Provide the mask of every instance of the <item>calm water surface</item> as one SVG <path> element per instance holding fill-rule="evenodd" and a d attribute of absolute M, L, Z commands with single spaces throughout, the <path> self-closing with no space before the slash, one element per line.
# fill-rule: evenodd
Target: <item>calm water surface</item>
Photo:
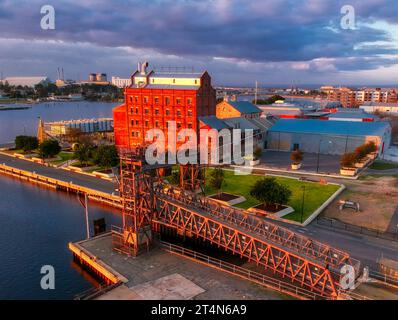
<path fill-rule="evenodd" d="M 84 210 L 77 201 L 76 196 L 61 192 L 57 192 L 4 176 L 0 176 L 0 294 L 0 299 L 71 299 L 76 295 L 99 284 L 73 263 L 72 255 L 67 248 L 68 242 L 85 239 L 85 221 Z M 94 203 L 90 202 L 90 225 L 92 230 L 92 220 L 104 217 L 108 228 L 113 224 L 120 225 L 121 218 L 117 211 L 99 206 Z M 40 270 L 43 265 L 52 265 L 55 269 L 55 290 L 42 290 L 40 286 L 41 275 Z"/>
<path fill-rule="evenodd" d="M 50 121 L 67 120 L 85 118 L 112 117 L 112 108 L 120 103 L 112 103 L 90 102 L 82 101 L 80 102 L 58 102 L 34 104 L 30 109 L 24 110 L 16 110 L 0 111 L 0 144 L 14 141 L 15 136 L 23 134 L 36 135 L 38 121 L 38 117 L 40 117 L 45 121 Z"/>

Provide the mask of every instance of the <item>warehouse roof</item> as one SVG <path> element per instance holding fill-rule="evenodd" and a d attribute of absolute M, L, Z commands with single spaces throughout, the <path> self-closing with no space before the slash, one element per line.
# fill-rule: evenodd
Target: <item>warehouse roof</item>
<path fill-rule="evenodd" d="M 241 113 L 245 114 L 256 113 L 260 113 L 263 111 L 255 105 L 247 101 L 228 101 L 228 104 L 232 106 Z"/>
<path fill-rule="evenodd" d="M 372 119 L 377 119 L 379 118 L 375 115 L 364 112 L 362 109 L 358 109 L 362 111 L 363 112 L 344 112 L 340 111 L 333 113 L 329 114 L 328 118 L 336 118 L 355 119 L 361 119 L 365 118 Z"/>
<path fill-rule="evenodd" d="M 281 119 L 268 131 L 273 132 L 305 133 L 314 134 L 348 135 L 361 136 L 383 136 L 386 130 L 392 126 L 387 122 L 358 122 L 336 121 L 317 120 L 311 119 L 306 120 L 300 119 Z"/>
<path fill-rule="evenodd" d="M 207 116 L 205 117 L 201 117 L 200 116 L 199 121 L 213 129 L 220 130 L 224 129 L 228 129 L 230 128 L 227 123 L 220 119 L 219 119 L 215 116 Z"/>

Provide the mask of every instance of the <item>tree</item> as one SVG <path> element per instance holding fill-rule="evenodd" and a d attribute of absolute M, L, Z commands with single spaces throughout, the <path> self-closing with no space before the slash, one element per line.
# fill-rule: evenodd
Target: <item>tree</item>
<path fill-rule="evenodd" d="M 32 136 L 28 136 L 20 135 L 15 138 L 15 143 L 16 149 L 21 149 L 26 152 L 29 151 L 33 150 L 38 148 L 39 144 L 37 137 Z"/>
<path fill-rule="evenodd" d="M 296 164 L 300 164 L 302 162 L 303 158 L 303 152 L 300 150 L 298 149 L 292 152 L 290 157 L 293 163 Z"/>
<path fill-rule="evenodd" d="M 221 169 L 221 168 L 217 168 L 213 170 L 210 175 L 210 179 L 209 183 L 211 187 L 215 189 L 220 195 L 222 187 L 222 186 L 225 180 L 224 170 Z"/>
<path fill-rule="evenodd" d="M 61 146 L 59 144 L 57 140 L 47 140 L 45 141 L 39 145 L 39 153 L 40 157 L 45 158 L 53 157 L 58 154 L 61 150 Z"/>
<path fill-rule="evenodd" d="M 250 195 L 260 202 L 268 206 L 275 205 L 278 209 L 282 205 L 286 205 L 288 202 L 292 194 L 291 190 L 286 186 L 277 182 L 276 178 L 272 177 L 266 177 L 266 178 L 259 180 L 251 187 L 250 191 Z"/>
<path fill-rule="evenodd" d="M 74 153 L 74 158 L 78 160 L 79 160 L 80 164 L 83 165 L 87 165 L 92 156 L 92 152 L 93 148 L 90 146 L 85 144 L 81 145 L 80 145 Z"/>
<path fill-rule="evenodd" d="M 275 102 L 280 100 L 285 101 L 285 98 L 279 95 L 274 95 L 266 99 L 259 99 L 257 100 L 257 104 L 262 105 L 266 105 L 275 103 Z M 253 102 L 254 103 L 255 103 L 254 99 Z"/>
<path fill-rule="evenodd" d="M 119 158 L 117 150 L 115 146 L 113 145 L 103 145 L 105 146 L 100 146 L 93 152 L 94 154 L 94 162 L 102 167 L 107 167 L 105 168 L 113 167 L 117 166 L 119 162 Z"/>

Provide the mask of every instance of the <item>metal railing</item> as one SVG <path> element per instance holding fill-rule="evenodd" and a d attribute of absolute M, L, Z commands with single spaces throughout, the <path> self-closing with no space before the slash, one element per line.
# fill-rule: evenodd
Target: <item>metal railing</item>
<path fill-rule="evenodd" d="M 319 225 L 329 227 L 335 229 L 347 231 L 373 237 L 394 241 L 398 241 L 398 233 L 384 232 L 377 230 L 345 223 L 338 220 L 324 217 L 318 217 L 315 222 Z"/>
<path fill-rule="evenodd" d="M 394 286 L 398 288 L 398 278 L 390 276 L 390 275 L 373 270 L 369 270 L 369 277 L 377 280 L 385 284 Z"/>
<path fill-rule="evenodd" d="M 99 287 L 95 287 L 82 292 L 78 294 L 74 297 L 74 300 L 91 300 L 102 295 L 119 286 L 123 283 L 122 282 L 118 282 L 118 283 L 107 285 L 100 285 Z"/>
<path fill-rule="evenodd" d="M 244 268 L 238 266 L 200 253 L 189 249 L 166 242 L 160 241 L 161 248 L 166 251 L 192 259 L 205 264 L 211 267 L 219 269 L 256 283 L 266 287 L 297 298 L 305 300 L 326 300 L 331 298 L 329 297 L 323 296 L 300 287 L 293 284 L 276 279 L 254 271 Z"/>

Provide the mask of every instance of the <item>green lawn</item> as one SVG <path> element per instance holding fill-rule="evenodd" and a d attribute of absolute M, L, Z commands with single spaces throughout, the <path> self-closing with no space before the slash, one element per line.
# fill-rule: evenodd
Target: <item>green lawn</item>
<path fill-rule="evenodd" d="M 52 161 L 53 164 L 58 165 L 63 163 L 69 160 L 73 159 L 73 153 L 64 152 L 60 152 L 57 156 L 61 159 L 59 160 Z"/>
<path fill-rule="evenodd" d="M 379 170 L 385 170 L 396 169 L 398 168 L 398 164 L 391 163 L 380 161 L 375 161 L 370 167 L 370 169 Z"/>
<path fill-rule="evenodd" d="M 305 182 L 299 181 L 295 179 L 276 177 L 277 181 L 288 186 L 292 192 L 292 196 L 288 204 L 296 210 L 283 218 L 300 222 L 301 218 L 301 207 L 303 191 L 301 186 L 305 186 L 304 210 L 303 221 L 325 202 L 329 197 L 339 189 L 339 186 L 335 185 L 322 185 L 317 183 Z M 258 201 L 250 196 L 250 187 L 258 180 L 264 178 L 264 176 L 248 175 L 235 175 L 233 171 L 225 171 L 225 181 L 222 192 L 225 192 L 243 196 L 248 200 L 236 206 L 245 209 L 247 209 L 259 203 Z M 217 192 L 207 185 L 206 188 L 206 193 L 208 196 Z M 209 178 L 210 170 L 207 170 L 207 182 Z"/>

